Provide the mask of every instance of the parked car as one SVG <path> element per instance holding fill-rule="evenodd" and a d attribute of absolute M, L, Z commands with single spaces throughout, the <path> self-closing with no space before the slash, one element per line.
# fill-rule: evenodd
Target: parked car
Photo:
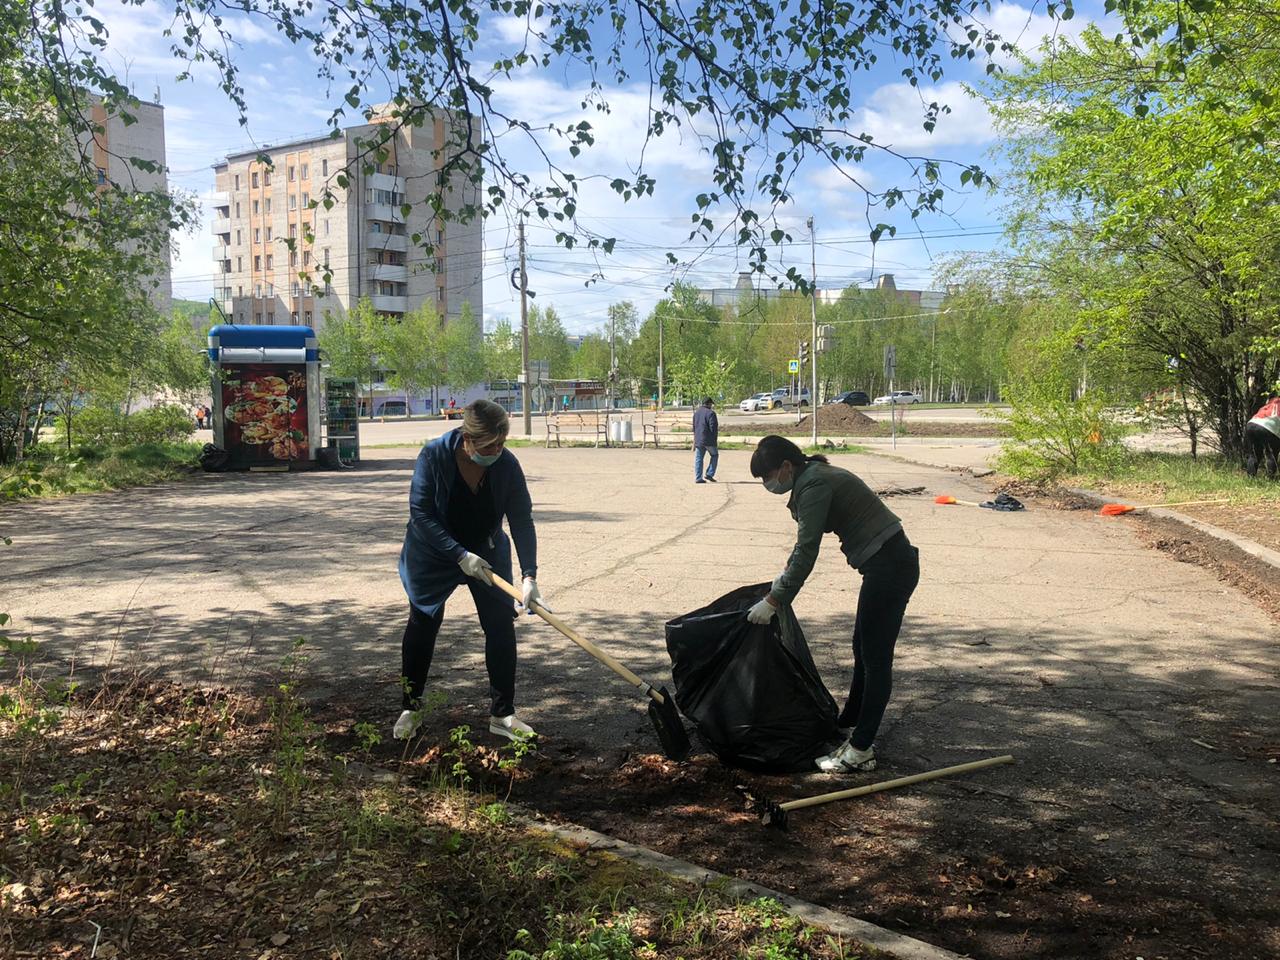
<path fill-rule="evenodd" d="M 407 406 L 405 400 L 387 400 L 377 406 L 377 416 L 406 416 L 408 412 Z"/>
<path fill-rule="evenodd" d="M 771 409 L 771 394 L 767 392 L 761 392 L 743 400 L 739 405 L 740 410 L 744 412 L 754 412 L 760 410 Z"/>
<path fill-rule="evenodd" d="M 796 401 L 790 389 L 785 386 L 774 390 L 771 396 L 769 409 L 795 405 Z M 803 388 L 799 400 L 799 405 L 803 407 L 809 405 L 810 393 L 809 388 Z"/>
<path fill-rule="evenodd" d="M 871 400 L 866 392 L 854 390 L 840 393 L 831 399 L 830 403 L 843 403 L 850 406 L 865 406 L 870 404 Z"/>
<path fill-rule="evenodd" d="M 872 401 L 873 405 L 908 404 L 913 404 L 922 402 L 920 397 L 911 391 L 895 391 L 891 394 L 878 397 Z"/>

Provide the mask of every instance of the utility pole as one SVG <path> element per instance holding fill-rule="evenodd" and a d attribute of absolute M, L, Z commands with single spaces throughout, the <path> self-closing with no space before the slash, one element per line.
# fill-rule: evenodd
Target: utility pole
<path fill-rule="evenodd" d="M 521 388 L 524 436 L 532 437 L 531 412 L 531 403 L 532 395 L 530 379 L 529 340 L 527 305 L 527 284 L 524 221 L 522 211 L 518 226 L 521 331 L 522 343 L 521 351 L 522 357 L 522 381 Z"/>
<path fill-rule="evenodd" d="M 818 375 L 818 333 L 816 307 L 817 288 L 816 283 L 816 241 L 813 216 L 810 216 L 807 221 L 811 238 L 811 317 L 812 321 L 811 348 L 811 383 L 810 411 L 812 442 L 817 447 Z"/>
<path fill-rule="evenodd" d="M 664 344 L 663 337 L 664 323 L 661 311 L 658 311 L 659 341 L 658 380 L 658 399 L 657 408 L 660 412 L 664 406 Z"/>
<path fill-rule="evenodd" d="M 616 385 L 616 372 L 617 368 L 616 361 L 615 345 L 616 321 L 614 312 L 611 308 L 609 312 L 610 324 L 610 358 L 609 381 L 609 409 L 613 410 Z"/>

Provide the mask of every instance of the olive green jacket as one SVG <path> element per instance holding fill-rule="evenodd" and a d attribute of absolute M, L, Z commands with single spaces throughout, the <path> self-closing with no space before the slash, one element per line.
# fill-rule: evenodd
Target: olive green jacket
<path fill-rule="evenodd" d="M 773 583 L 770 595 L 780 604 L 790 604 L 809 575 L 817 558 L 823 533 L 833 532 L 840 538 L 842 551 L 851 567 L 858 568 L 888 540 L 902 529 L 899 519 L 861 479 L 849 471 L 819 462 L 808 462 L 797 474 L 788 504 L 789 509 L 798 526 L 797 540 L 785 570 Z"/>

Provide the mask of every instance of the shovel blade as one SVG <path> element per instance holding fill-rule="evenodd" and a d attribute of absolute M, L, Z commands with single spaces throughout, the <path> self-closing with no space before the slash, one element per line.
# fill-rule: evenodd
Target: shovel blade
<path fill-rule="evenodd" d="M 662 704 L 651 697 L 648 704 L 648 713 L 659 739 L 665 756 L 676 762 L 685 761 L 691 752 L 691 743 L 683 725 L 671 694 L 663 687 L 658 690 L 662 697 Z"/>

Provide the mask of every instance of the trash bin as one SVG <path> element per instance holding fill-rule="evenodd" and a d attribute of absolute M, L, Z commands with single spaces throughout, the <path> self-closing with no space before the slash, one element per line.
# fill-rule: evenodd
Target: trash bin
<path fill-rule="evenodd" d="M 634 442 L 633 421 L 629 419 L 617 421 L 619 428 L 619 441 L 625 443 Z"/>

